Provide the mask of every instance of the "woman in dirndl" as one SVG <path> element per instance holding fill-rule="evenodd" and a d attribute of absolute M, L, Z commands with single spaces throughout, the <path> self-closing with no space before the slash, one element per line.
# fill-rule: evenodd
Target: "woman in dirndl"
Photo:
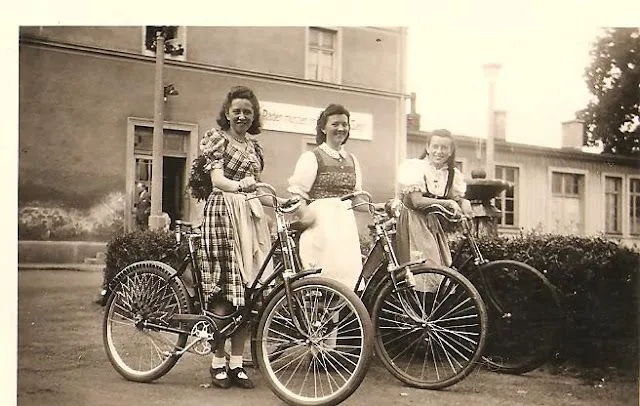
<path fill-rule="evenodd" d="M 464 198 L 466 184 L 463 173 L 455 167 L 455 144 L 451 133 L 447 130 L 442 129 L 433 131 L 428 140 L 425 151 L 418 159 L 406 159 L 398 168 L 397 179 L 403 205 L 401 209 L 397 225 L 396 242 L 396 255 L 400 263 L 424 259 L 432 266 L 451 266 L 452 259 L 446 236 L 438 216 L 428 211 L 430 205 L 439 204 L 455 213 L 470 216 L 472 212 L 469 201 Z M 428 291 L 435 291 L 441 279 L 433 273 Z"/>
<path fill-rule="evenodd" d="M 199 254 L 199 260 L 202 276 L 202 287 L 210 310 L 217 314 L 226 315 L 245 305 L 245 288 L 252 283 L 269 249 L 270 239 L 266 215 L 259 199 L 247 200 L 255 189 L 264 165 L 264 160 L 260 144 L 251 136 L 260 133 L 260 108 L 257 98 L 251 89 L 244 87 L 233 87 L 226 96 L 217 121 L 221 129 L 211 129 L 206 132 L 200 144 L 202 154 L 197 161 L 210 178 L 211 188 L 206 199 L 202 226 L 203 232 Z M 231 338 L 231 356 L 227 367 L 223 345 L 219 348 L 213 356 L 210 372 L 213 384 L 218 387 L 226 388 L 232 385 L 244 388 L 254 388 L 242 364 L 242 356 L 248 332 L 242 327 Z"/>
<path fill-rule="evenodd" d="M 340 197 L 361 189 L 362 177 L 359 163 L 355 156 L 345 150 L 343 146 L 348 141 L 350 126 L 350 112 L 340 104 L 330 104 L 319 116 L 316 127 L 316 149 L 302 153 L 296 164 L 293 175 L 288 179 L 289 184 L 288 191 L 294 195 L 300 196 L 309 204 L 300 208 L 300 221 L 308 226 L 300 235 L 299 248 L 300 259 L 305 267 L 322 267 L 321 276 L 332 278 L 354 289 L 362 267 L 359 236 L 351 201 L 340 201 Z"/>

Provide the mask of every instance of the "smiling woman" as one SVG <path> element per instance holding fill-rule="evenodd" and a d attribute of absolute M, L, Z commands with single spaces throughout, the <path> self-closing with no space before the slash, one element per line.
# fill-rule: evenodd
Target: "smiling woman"
<path fill-rule="evenodd" d="M 254 271 L 258 270 L 266 255 L 270 242 L 266 216 L 259 200 L 247 200 L 247 193 L 254 193 L 264 165 L 262 150 L 256 140 L 247 136 L 260 133 L 260 106 L 257 98 L 252 90 L 243 86 L 232 88 L 226 96 L 217 119 L 220 129 L 211 129 L 206 132 L 200 144 L 201 155 L 194 161 L 189 182 L 194 197 L 205 201 L 199 262 L 202 276 L 202 286 L 209 310 L 219 315 L 230 314 L 235 308 L 245 306 L 245 287 L 254 282 Z M 232 384 L 244 388 L 252 388 L 253 384 L 243 368 L 242 359 L 247 331 L 242 327 L 231 338 L 231 357 L 227 367 L 223 345 L 218 349 L 213 357 L 210 373 L 214 385 L 225 388 Z"/>
<path fill-rule="evenodd" d="M 303 226 L 308 227 L 301 235 L 299 245 L 300 257 L 305 267 L 322 267 L 322 275 L 337 280 L 354 289 L 361 267 L 359 239 L 355 218 L 350 208 L 352 203 L 340 201 L 340 197 L 361 189 L 362 177 L 358 161 L 354 155 L 346 151 L 343 146 L 350 137 L 350 112 L 341 105 L 331 103 L 319 116 L 316 127 L 316 149 L 303 153 L 298 160 L 293 174 L 289 179 L 289 192 L 305 199 L 308 204 L 298 213 Z"/>

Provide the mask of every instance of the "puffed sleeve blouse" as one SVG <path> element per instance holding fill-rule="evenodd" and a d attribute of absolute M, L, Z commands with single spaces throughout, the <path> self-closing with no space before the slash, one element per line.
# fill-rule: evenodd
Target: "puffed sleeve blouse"
<path fill-rule="evenodd" d="M 407 159 L 398 167 L 397 180 L 400 192 L 403 196 L 410 193 L 418 191 L 423 193 L 427 192 L 427 186 L 430 193 L 439 197 L 444 197 L 454 199 L 463 197 L 466 191 L 466 182 L 461 171 L 455 168 L 453 181 L 451 187 L 447 196 L 443 196 L 446 186 L 448 174 L 447 167 L 436 169 L 428 160 L 422 159 Z"/>
<path fill-rule="evenodd" d="M 223 133 L 214 128 L 207 131 L 200 142 L 200 152 L 204 154 L 207 160 L 204 170 L 209 171 L 213 169 L 222 169 L 224 165 L 223 152 L 224 154 L 224 143 L 225 139 Z"/>

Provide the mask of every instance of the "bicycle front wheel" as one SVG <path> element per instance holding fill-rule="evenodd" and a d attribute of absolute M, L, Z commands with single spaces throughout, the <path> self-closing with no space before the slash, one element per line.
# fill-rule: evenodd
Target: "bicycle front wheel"
<path fill-rule="evenodd" d="M 370 361 L 373 345 L 371 321 L 364 306 L 356 294 L 340 283 L 330 279 L 319 277 L 307 277 L 291 283 L 293 313 L 289 307 L 285 290 L 278 292 L 266 306 L 258 324 L 256 334 L 256 360 L 272 391 L 286 403 L 294 405 L 334 405 L 343 401 L 353 393 L 363 380 Z M 293 316 L 299 321 L 302 333 L 295 327 Z"/>
<path fill-rule="evenodd" d="M 484 361 L 488 368 L 498 372 L 512 374 L 522 374 L 537 368 L 550 359 L 558 347 L 563 325 L 563 313 L 555 287 L 547 279 L 544 275 L 534 268 L 521 262 L 508 260 L 491 261 L 480 267 L 478 271 L 470 277 L 484 299 L 489 315 L 489 336 L 484 355 Z"/>
<path fill-rule="evenodd" d="M 153 326 L 180 327 L 171 323 L 171 319 L 174 314 L 188 313 L 190 309 L 187 293 L 182 284 L 171 278 L 166 265 L 152 262 L 142 262 L 134 264 L 120 276 L 107 303 L 103 321 L 103 342 L 109 360 L 118 373 L 128 380 L 139 382 L 150 382 L 159 378 L 168 372 L 175 364 L 179 358 L 175 353 L 176 348 L 183 348 L 187 340 L 187 334 L 179 334 L 165 331 Z"/>
<path fill-rule="evenodd" d="M 487 316 L 484 304 L 478 292 L 466 278 L 455 270 L 446 268 L 429 268 L 425 264 L 411 268 L 417 285 L 413 288 L 396 289 L 391 279 L 379 290 L 372 314 L 376 336 L 375 349 L 383 364 L 394 376 L 407 385 L 424 389 L 441 389 L 459 382 L 472 372 L 482 354 L 487 333 Z"/>

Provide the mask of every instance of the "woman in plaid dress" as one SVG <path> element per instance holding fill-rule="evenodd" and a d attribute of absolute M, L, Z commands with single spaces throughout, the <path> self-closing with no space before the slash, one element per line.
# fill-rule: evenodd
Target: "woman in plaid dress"
<path fill-rule="evenodd" d="M 254 135 L 260 132 L 260 109 L 258 101 L 253 91 L 245 87 L 234 87 L 227 95 L 217 120 L 221 130 L 211 129 L 206 132 L 200 144 L 201 153 L 200 162 L 211 179 L 211 190 L 204 205 L 203 233 L 199 258 L 202 275 L 202 285 L 210 310 L 218 314 L 230 314 L 235 308 L 245 306 L 245 287 L 251 284 L 269 249 L 270 239 L 265 212 L 259 199 L 247 200 L 259 179 L 264 163 L 262 151 L 256 140 L 248 138 L 248 134 Z M 242 356 L 248 331 L 241 329 L 231 339 L 232 350 L 228 368 L 222 347 L 214 354 L 210 370 L 213 385 L 223 388 L 233 385 L 244 388 L 252 388 L 253 384 L 242 367 Z"/>

